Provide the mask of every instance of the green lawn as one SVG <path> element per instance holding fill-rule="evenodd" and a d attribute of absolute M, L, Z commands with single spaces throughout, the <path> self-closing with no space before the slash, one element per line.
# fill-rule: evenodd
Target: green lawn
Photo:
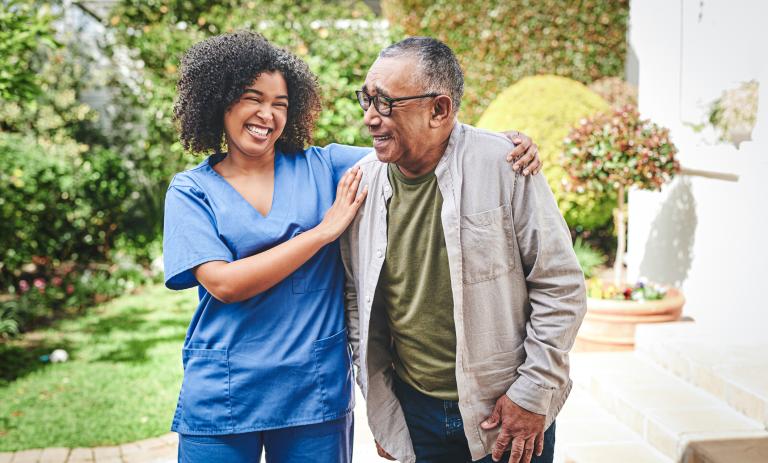
<path fill-rule="evenodd" d="M 186 329 L 196 304 L 196 291 L 172 292 L 159 285 L 143 289 L 139 294 L 122 297 L 91 309 L 78 318 L 62 321 L 46 329 L 26 334 L 22 339 L 0 344 L 0 451 L 57 446 L 72 447 L 118 444 L 163 434 L 169 430 L 182 375 L 180 352 Z M 38 357 L 56 348 L 66 349 L 71 357 L 67 363 L 52 364 L 41 362 Z"/>

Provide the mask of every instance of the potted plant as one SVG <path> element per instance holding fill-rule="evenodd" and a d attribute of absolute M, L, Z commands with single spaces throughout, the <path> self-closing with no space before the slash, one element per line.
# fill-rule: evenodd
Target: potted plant
<path fill-rule="evenodd" d="M 665 288 L 642 281 L 632 286 L 626 284 L 623 267 L 626 250 L 626 197 L 629 187 L 658 191 L 679 172 L 679 164 L 675 158 L 677 150 L 669 138 L 668 130 L 640 117 L 636 107 L 625 106 L 583 120 L 570 133 L 564 141 L 564 166 L 569 175 L 569 187 L 581 191 L 587 188 L 601 192 L 616 190 L 618 203 L 614 213 L 614 224 L 618 239 L 612 284 L 591 278 L 588 284 L 588 311 L 578 337 L 579 347 L 583 349 L 621 350 L 633 348 L 635 326 L 639 323 L 665 322 L 679 319 L 684 301 L 682 294 L 674 288 Z"/>

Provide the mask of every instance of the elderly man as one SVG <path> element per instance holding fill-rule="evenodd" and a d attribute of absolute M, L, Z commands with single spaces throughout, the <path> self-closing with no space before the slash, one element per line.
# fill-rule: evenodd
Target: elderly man
<path fill-rule="evenodd" d="M 586 308 L 583 276 L 571 246 L 570 234 L 542 175 L 524 176 L 511 171 L 504 158 L 512 145 L 506 138 L 456 122 L 463 91 L 463 73 L 451 49 L 436 39 L 415 36 L 382 50 L 357 95 L 376 151 L 359 162 L 370 195 L 342 240 L 342 253 L 347 271 L 347 312 L 349 337 L 358 371 L 358 382 L 367 401 L 369 424 L 382 457 L 408 462 L 522 461 L 552 462 L 554 447 L 554 421 L 571 388 L 568 354 Z"/>

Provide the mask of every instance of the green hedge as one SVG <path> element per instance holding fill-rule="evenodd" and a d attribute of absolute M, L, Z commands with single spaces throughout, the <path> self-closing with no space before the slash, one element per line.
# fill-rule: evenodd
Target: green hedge
<path fill-rule="evenodd" d="M 382 26 L 369 8 L 362 1 L 346 0 L 330 2 L 312 0 L 303 2 L 258 0 L 216 2 L 190 1 L 181 3 L 171 0 L 158 0 L 150 9 L 143 0 L 125 0 L 116 8 L 110 21 L 120 32 L 119 41 L 137 50 L 145 66 L 140 79 L 152 81 L 148 93 L 137 97 L 138 106 L 148 105 L 148 112 L 161 115 L 158 119 L 157 133 L 149 132 L 147 142 L 152 148 L 156 145 L 169 146 L 176 138 L 170 115 L 179 61 L 184 51 L 192 44 L 206 37 L 240 29 L 252 30 L 264 34 L 271 42 L 288 49 L 305 59 L 319 78 L 323 108 L 316 130 L 314 142 L 321 145 L 333 142 L 368 145 L 371 141 L 362 123 L 362 113 L 354 98 L 354 90 L 362 84 L 369 66 L 375 59 L 379 50 L 393 41 L 388 28 Z M 152 94 L 160 94 L 162 98 L 154 101 Z"/>
<path fill-rule="evenodd" d="M 626 31 L 629 9 L 629 0 L 585 0 L 577 2 L 570 0 L 469 0 L 460 2 L 453 0 L 382 0 L 384 13 L 393 24 L 401 26 L 407 35 L 430 35 L 444 41 L 456 52 L 466 74 L 466 88 L 462 116 L 468 123 L 474 123 L 490 102 L 499 92 L 524 76 L 540 74 L 558 74 L 586 84 L 601 77 L 623 75 L 626 50 Z"/>
<path fill-rule="evenodd" d="M 4 185 L 0 203 L 0 287 L 5 288 L 16 283 L 26 274 L 34 276 L 52 274 L 57 266 L 69 262 L 104 262 L 116 238 L 116 234 L 125 214 L 125 201 L 131 193 L 130 183 L 122 159 L 114 152 L 103 149 L 93 149 L 80 154 L 78 144 L 70 144 L 41 146 L 31 137 L 0 132 L 0 183 Z"/>
<path fill-rule="evenodd" d="M 319 79 L 323 108 L 315 131 L 314 144 L 323 145 L 333 142 L 367 146 L 371 142 L 362 122 L 362 113 L 354 98 L 354 90 L 363 82 L 368 68 L 381 48 L 392 42 L 388 29 L 379 27 L 371 10 L 360 1 L 347 0 L 331 2 L 316 0 L 302 2 L 258 0 L 227 0 L 223 2 L 159 0 L 150 5 L 145 0 L 122 0 L 108 18 L 109 25 L 117 31 L 116 40 L 111 48 L 117 53 L 126 46 L 135 52 L 134 58 L 143 65 L 136 68 L 130 81 L 118 80 L 115 85 L 119 92 L 117 128 L 109 138 L 118 151 L 133 163 L 140 196 L 133 209 L 137 215 L 129 232 L 138 253 L 161 235 L 164 194 L 172 174 L 198 162 L 199 158 L 185 154 L 178 138 L 171 116 L 180 59 L 189 46 L 207 37 L 239 29 L 259 31 L 275 44 L 289 49 L 306 60 Z"/>
<path fill-rule="evenodd" d="M 545 75 L 524 78 L 504 91 L 489 106 L 478 122 L 478 126 L 492 131 L 512 127 L 531 136 L 538 145 L 544 165 L 544 172 L 566 220 L 571 228 L 578 232 L 587 229 L 595 229 L 603 227 L 610 223 L 616 198 L 610 194 L 600 194 L 590 191 L 582 193 L 567 193 L 563 183 L 567 175 L 562 165 L 563 140 L 580 119 L 608 109 L 608 103 L 581 83 L 562 77 Z"/>

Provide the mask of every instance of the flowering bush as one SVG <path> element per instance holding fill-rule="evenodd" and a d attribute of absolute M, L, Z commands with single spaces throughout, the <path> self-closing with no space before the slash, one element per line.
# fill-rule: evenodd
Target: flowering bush
<path fill-rule="evenodd" d="M 575 194 L 564 189 L 563 181 L 568 177 L 559 160 L 563 139 L 568 133 L 571 127 L 581 119 L 609 109 L 608 103 L 581 83 L 564 77 L 552 75 L 537 75 L 523 78 L 503 91 L 487 108 L 476 125 L 487 130 L 499 131 L 513 128 L 527 134 L 537 143 L 544 165 L 543 171 L 556 198 L 559 208 L 570 228 L 578 232 L 597 229 L 610 224 L 614 200 L 610 195 L 599 195 L 591 191 L 584 194 Z"/>
<path fill-rule="evenodd" d="M 675 158 L 677 150 L 669 138 L 669 132 L 650 121 L 641 119 L 636 109 L 631 106 L 626 106 L 609 113 L 603 113 L 590 118 L 583 119 L 577 127 L 573 129 L 565 140 L 563 164 L 570 177 L 570 186 L 578 188 L 585 186 L 600 191 L 632 187 L 657 191 L 679 171 L 679 164 Z"/>
<path fill-rule="evenodd" d="M 677 150 L 669 138 L 669 131 L 648 120 L 641 119 L 636 109 L 630 105 L 613 111 L 582 120 L 564 141 L 563 165 L 569 175 L 569 187 L 582 191 L 586 188 L 602 192 L 616 190 L 618 203 L 614 218 L 618 239 L 618 244 L 614 269 L 614 284 L 619 287 L 622 283 L 623 258 L 626 246 L 625 217 L 624 209 L 626 189 L 630 187 L 652 190 L 659 190 L 663 184 L 671 180 L 679 170 L 679 164 L 675 157 Z"/>
<path fill-rule="evenodd" d="M 37 268 L 37 273 L 23 275 L 16 284 L 5 289 L 6 293 L 0 299 L 0 339 L 15 335 L 33 325 L 58 316 L 76 313 L 85 307 L 94 303 L 99 303 L 133 290 L 140 285 L 158 280 L 158 274 L 127 259 L 115 258 L 119 263 L 109 264 L 90 264 L 84 267 L 71 262 L 58 265 L 54 268 Z"/>
<path fill-rule="evenodd" d="M 666 294 L 666 288 L 658 285 L 650 284 L 645 281 L 640 281 L 633 286 L 628 286 L 618 287 L 612 284 L 606 284 L 598 278 L 590 278 L 587 282 L 587 292 L 589 297 L 600 299 L 625 300 L 639 301 L 658 300 L 663 299 Z"/>
<path fill-rule="evenodd" d="M 741 83 L 737 88 L 726 90 L 712 105 L 710 109 L 709 122 L 717 129 L 720 141 L 729 142 L 737 146 L 743 141 L 749 140 L 757 119 L 758 95 L 759 83 L 755 80 Z"/>

